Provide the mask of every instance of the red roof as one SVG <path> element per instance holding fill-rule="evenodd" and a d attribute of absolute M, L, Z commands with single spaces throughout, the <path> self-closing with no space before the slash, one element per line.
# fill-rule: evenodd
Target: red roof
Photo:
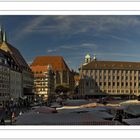
<path fill-rule="evenodd" d="M 114 70 L 118 69 L 122 69 L 135 70 L 140 70 L 140 62 L 130 62 L 116 61 L 93 61 L 95 60 L 91 61 L 91 62 L 87 64 L 82 66 L 82 69 L 86 70 L 91 69 L 116 69 Z"/>
<path fill-rule="evenodd" d="M 6 51 L 4 52 L 8 52 L 5 50 L 10 50 L 8 51 L 17 64 L 21 67 L 26 69 L 27 71 L 27 68 L 30 72 L 30 69 L 28 65 L 23 57 L 17 48 L 14 47 L 10 44 L 6 42 L 2 42 L 4 43 L 0 43 L 0 49 Z"/>
<path fill-rule="evenodd" d="M 47 72 L 48 70 L 48 66 L 31 66 L 32 71 L 35 72 Z"/>
<path fill-rule="evenodd" d="M 69 70 L 69 69 L 63 58 L 64 57 L 58 56 L 39 56 L 37 57 L 36 57 L 31 65 L 31 67 L 34 66 L 44 66 L 51 65 L 53 70 L 56 71 L 58 71 Z"/>

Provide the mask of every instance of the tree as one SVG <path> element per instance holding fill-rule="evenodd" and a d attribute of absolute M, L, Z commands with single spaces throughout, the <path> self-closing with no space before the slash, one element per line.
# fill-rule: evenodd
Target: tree
<path fill-rule="evenodd" d="M 61 85 L 57 85 L 55 91 L 57 93 L 57 97 L 58 96 L 64 99 L 68 98 L 68 94 L 67 94 L 70 90 L 69 86 L 67 85 L 63 85 L 65 84 Z"/>
<path fill-rule="evenodd" d="M 70 92 L 70 90 L 69 86 L 65 85 L 57 85 L 55 91 L 57 93 L 67 93 L 69 90 Z"/>

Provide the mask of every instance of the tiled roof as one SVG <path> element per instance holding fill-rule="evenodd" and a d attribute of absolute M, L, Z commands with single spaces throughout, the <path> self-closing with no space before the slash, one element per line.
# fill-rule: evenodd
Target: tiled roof
<path fill-rule="evenodd" d="M 6 42 L 4 42 L 0 44 L 0 49 L 5 50 L 7 53 L 7 49 L 8 51 L 19 66 L 26 69 L 27 71 L 27 69 L 30 70 L 29 66 L 28 65 L 21 54 L 18 50 L 19 49 L 17 49 L 10 44 Z"/>
<path fill-rule="evenodd" d="M 43 78 L 47 76 L 44 74 L 35 74 L 34 77 L 37 78 Z"/>
<path fill-rule="evenodd" d="M 33 72 L 47 72 L 48 70 L 48 66 L 33 66 L 29 67 L 31 68 Z"/>
<path fill-rule="evenodd" d="M 82 66 L 82 69 L 121 69 L 136 70 L 140 70 L 140 62 L 128 62 L 114 61 L 93 61 L 95 60 L 91 61 L 91 62 L 87 64 Z"/>
<path fill-rule="evenodd" d="M 10 66 L 12 65 L 11 64 L 19 68 L 17 69 L 16 67 L 16 70 L 19 71 L 20 71 L 20 67 L 18 66 L 13 58 L 10 54 L 9 52 L 5 52 L 4 50 L 0 49 L 0 57 L 7 58 L 9 58 L 13 61 L 11 62 L 8 61 L 7 64 L 10 68 L 11 67 L 11 69 L 11 70 L 15 70 L 15 68 L 13 67 Z"/>
<path fill-rule="evenodd" d="M 37 57 L 36 57 L 31 65 L 32 66 L 46 66 L 50 64 L 51 65 L 53 70 L 56 71 L 58 71 L 69 70 L 69 69 L 63 58 L 64 57 L 58 56 L 39 56 Z"/>

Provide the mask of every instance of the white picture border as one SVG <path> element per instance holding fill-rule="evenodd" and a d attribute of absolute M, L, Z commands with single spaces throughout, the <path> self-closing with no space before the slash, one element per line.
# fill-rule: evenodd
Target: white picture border
<path fill-rule="evenodd" d="M 0 2 L 0 15 L 140 15 L 140 2 L 86 2 L 34 2 L 6 2 L 2 1 L 4 2 Z M 139 132 L 140 126 L 0 126 L 0 138 L 139 138 Z"/>

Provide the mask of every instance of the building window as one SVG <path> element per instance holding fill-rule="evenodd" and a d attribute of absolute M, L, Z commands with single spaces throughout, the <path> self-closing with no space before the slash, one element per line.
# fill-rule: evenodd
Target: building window
<path fill-rule="evenodd" d="M 113 76 L 113 80 L 115 80 L 115 76 Z"/>
<path fill-rule="evenodd" d="M 115 70 L 113 70 L 113 74 L 115 74 Z"/>
<path fill-rule="evenodd" d="M 117 82 L 117 86 L 119 86 L 119 82 Z"/>
<path fill-rule="evenodd" d="M 140 81 L 140 74 L 138 78 Z"/>
<path fill-rule="evenodd" d="M 97 82 L 96 84 L 95 82 L 95 86 L 98 86 Z"/>
<path fill-rule="evenodd" d="M 126 86 L 128 86 L 128 82 L 126 82 Z"/>
<path fill-rule="evenodd" d="M 113 82 L 113 86 L 115 86 L 115 82 Z"/>
<path fill-rule="evenodd" d="M 121 86 L 124 86 L 124 83 L 122 82 Z"/>
<path fill-rule="evenodd" d="M 120 93 L 120 90 L 117 90 L 117 93 Z"/>
<path fill-rule="evenodd" d="M 111 73 L 110 69 L 109 71 L 108 69 L 108 75 L 112 74 Z"/>
<path fill-rule="evenodd" d="M 108 90 L 108 93 L 111 93 L 111 90 Z"/>

